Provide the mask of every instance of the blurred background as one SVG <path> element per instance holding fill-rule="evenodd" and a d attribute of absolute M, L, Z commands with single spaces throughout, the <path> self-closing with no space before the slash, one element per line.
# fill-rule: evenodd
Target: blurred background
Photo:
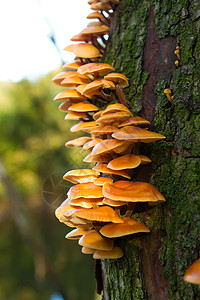
<path fill-rule="evenodd" d="M 69 170 L 88 166 L 81 161 L 88 153 L 81 149 L 65 148 L 65 142 L 82 135 L 71 133 L 68 129 L 75 123 L 64 120 L 64 114 L 58 110 L 58 104 L 52 100 L 62 89 L 50 82 L 54 75 L 63 71 L 62 64 L 73 61 L 74 56 L 70 53 L 64 53 L 63 48 L 72 43 L 69 39 L 88 25 L 87 15 L 91 12 L 86 0 L 9 0 L 0 2 L 0 37 L 1 41 L 0 56 L 0 223 L 0 300 L 47 300 L 93 300 L 99 299 L 96 294 L 96 285 L 94 275 L 94 267 L 95 263 L 91 256 L 83 255 L 80 247 L 76 241 L 65 240 L 65 236 L 71 229 L 58 221 L 53 213 L 66 197 L 66 192 L 71 184 L 62 180 L 62 176 Z"/>

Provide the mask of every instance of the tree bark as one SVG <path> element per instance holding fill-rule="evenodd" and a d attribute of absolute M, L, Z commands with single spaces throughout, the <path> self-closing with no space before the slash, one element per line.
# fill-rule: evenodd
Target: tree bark
<path fill-rule="evenodd" d="M 104 294 L 103 299 L 115 300 L 120 299 L 137 300 L 146 299 L 157 300 L 174 299 L 179 300 L 200 299 L 200 290 L 199 286 L 187 283 L 182 279 L 186 269 L 200 256 L 200 202 L 198 197 L 199 161 L 200 156 L 198 143 L 200 139 L 199 134 L 199 86 L 200 38 L 199 34 L 200 12 L 198 1 L 177 0 L 151 1 L 122 0 L 117 9 L 110 31 L 110 40 L 102 61 L 113 65 L 116 71 L 125 74 L 129 80 L 129 86 L 124 92 L 126 100 L 133 113 L 145 118 L 151 122 L 150 129 L 167 136 L 164 141 L 143 145 L 140 149 L 140 153 L 146 155 L 152 159 L 152 167 L 141 167 L 133 180 L 149 182 L 155 186 L 166 198 L 166 203 L 157 206 L 148 211 L 133 214 L 133 218 L 143 221 L 151 231 L 150 234 L 124 237 L 118 240 L 119 245 L 123 248 L 125 255 L 119 260 L 102 260 L 102 271 L 104 283 Z M 171 103 L 163 92 L 165 88 L 170 88 L 173 96 Z M 180 46 L 180 61 L 175 54 L 176 46 Z M 175 60 L 179 60 L 179 67 L 175 65 Z"/>

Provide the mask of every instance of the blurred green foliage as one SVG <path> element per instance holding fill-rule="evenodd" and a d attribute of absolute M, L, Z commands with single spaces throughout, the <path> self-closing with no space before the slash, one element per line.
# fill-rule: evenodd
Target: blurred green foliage
<path fill-rule="evenodd" d="M 34 82 L 26 80 L 17 83 L 7 82 L 0 82 L 0 159 L 3 163 L 11 183 L 20 196 L 20 200 L 27 211 L 30 224 L 30 235 L 39 239 L 48 259 L 48 264 L 54 273 L 53 277 L 44 267 L 42 261 L 31 243 L 27 242 L 17 226 L 15 220 L 15 212 L 4 185 L 0 182 L 1 211 L 0 216 L 1 227 L 0 244 L 0 299 L 15 300 L 50 299 L 51 295 L 63 289 L 67 296 L 66 299 L 73 300 L 90 300 L 95 299 L 94 261 L 91 256 L 83 255 L 77 241 L 67 241 L 64 237 L 71 229 L 58 221 L 54 215 L 55 210 L 65 198 L 65 194 L 54 200 L 52 196 L 44 195 L 43 190 L 48 190 L 48 179 L 54 176 L 62 181 L 62 175 L 70 169 L 89 167 L 81 161 L 88 153 L 82 149 L 64 148 L 64 142 L 86 134 L 80 133 L 72 134 L 69 129 L 76 122 L 64 121 L 64 113 L 58 110 L 59 102 L 52 100 L 61 89 L 51 83 L 52 76 L 63 70 L 56 70 Z M 71 184 L 63 181 L 57 183 L 58 193 L 65 193 Z"/>

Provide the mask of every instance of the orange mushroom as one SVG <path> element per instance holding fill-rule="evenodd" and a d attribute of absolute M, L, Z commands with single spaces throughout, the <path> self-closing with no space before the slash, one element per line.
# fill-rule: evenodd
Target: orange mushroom
<path fill-rule="evenodd" d="M 196 284 L 200 284 L 200 258 L 196 260 L 186 271 L 184 275 L 184 280 L 190 283 Z"/>

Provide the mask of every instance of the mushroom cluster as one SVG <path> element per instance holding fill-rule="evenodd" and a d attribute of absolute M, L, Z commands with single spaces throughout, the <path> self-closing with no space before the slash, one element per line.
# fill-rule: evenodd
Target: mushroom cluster
<path fill-rule="evenodd" d="M 87 18 L 97 18 L 99 22 L 92 23 L 78 35 L 72 38 L 73 41 L 83 41 L 85 42 L 67 46 L 65 50 L 73 52 L 76 56 L 75 61 L 64 65 L 67 70 L 55 76 L 52 81 L 66 89 L 55 96 L 54 100 L 62 100 L 59 109 L 67 113 L 65 120 L 78 120 L 79 122 L 70 128 L 71 132 L 84 131 L 85 136 L 66 142 L 65 147 L 82 147 L 90 153 L 84 158 L 84 162 L 96 163 L 92 169 L 85 169 L 71 170 L 62 177 L 74 184 L 68 191 L 66 200 L 57 208 L 55 213 L 59 221 L 74 229 L 65 236 L 69 239 L 77 239 L 82 248 L 82 252 L 86 254 L 93 254 L 94 259 L 119 258 L 125 255 L 117 243 L 118 238 L 132 234 L 149 232 L 148 228 L 134 217 L 134 209 L 137 203 L 145 203 L 149 206 L 155 205 L 165 201 L 164 197 L 155 187 L 148 183 L 133 181 L 133 170 L 144 164 L 152 163 L 147 156 L 139 154 L 139 147 L 141 143 L 148 143 L 164 139 L 163 135 L 148 130 L 149 121 L 137 116 L 133 116 L 131 111 L 127 108 L 122 89 L 128 86 L 128 80 L 124 74 L 116 73 L 113 67 L 106 63 L 99 63 L 98 58 L 103 53 L 106 43 L 104 37 L 108 32 L 111 19 L 119 0 L 107 1 L 90 0 L 89 3 L 94 11 Z M 100 110 L 98 106 L 104 105 L 111 102 L 104 110 Z"/>

